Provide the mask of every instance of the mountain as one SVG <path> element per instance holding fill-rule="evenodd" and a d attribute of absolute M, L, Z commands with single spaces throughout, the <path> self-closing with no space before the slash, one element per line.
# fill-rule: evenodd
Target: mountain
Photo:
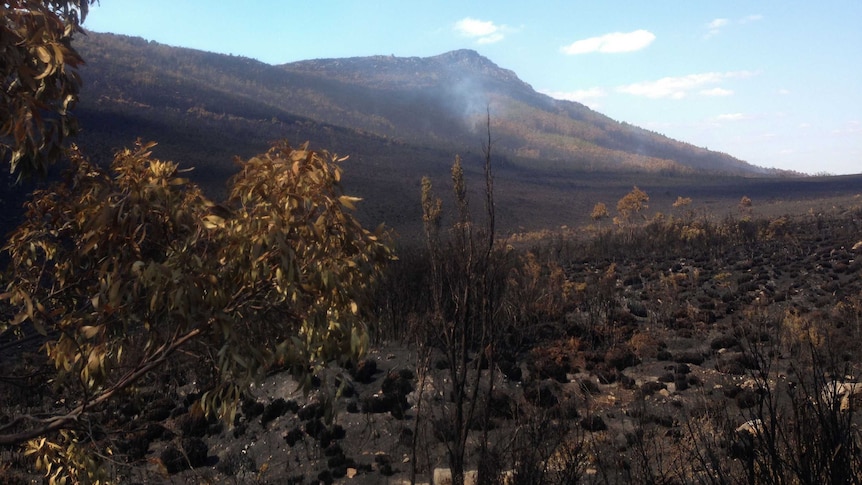
<path fill-rule="evenodd" d="M 746 175 L 763 174 L 767 171 L 729 156 L 676 141 L 631 125 L 617 122 L 578 103 L 556 100 L 535 91 L 512 72 L 501 68 L 472 50 L 457 50 L 429 58 L 383 56 L 303 61 L 280 66 L 292 74 L 311 76 L 325 84 L 329 93 L 348 92 L 348 97 L 337 97 L 338 104 L 316 105 L 303 114 L 335 123 L 346 122 L 377 133 L 403 137 L 413 142 L 456 140 L 483 130 L 486 114 L 490 112 L 493 133 L 500 149 L 515 157 L 544 162 L 555 162 L 572 169 L 599 171 L 634 170 L 688 172 L 695 171 Z M 362 113 L 357 117 L 343 113 L 343 107 L 354 107 L 353 114 Z M 340 106 L 339 110 L 328 110 L 332 106 Z"/>
<path fill-rule="evenodd" d="M 427 58 L 386 56 L 309 60 L 274 67 L 249 59 L 165 46 L 137 38 L 91 33 L 80 40 L 78 45 L 89 65 L 84 76 L 91 84 L 85 91 L 85 100 L 96 98 L 103 104 L 137 103 L 142 107 L 172 109 L 202 116 L 221 115 L 245 119 L 308 120 L 419 146 L 446 148 L 475 144 L 476 134 L 485 130 L 486 113 L 491 115 L 491 127 L 497 151 L 527 166 L 551 164 L 573 170 L 610 171 L 626 170 L 688 172 L 694 171 L 746 175 L 764 174 L 765 170 L 726 155 L 679 142 L 625 123 L 617 122 L 578 103 L 556 100 L 535 91 L 511 72 L 470 50 L 459 50 Z"/>
<path fill-rule="evenodd" d="M 489 119 L 497 181 L 500 228 L 531 229 L 583 222 L 593 204 L 600 201 L 611 206 L 634 185 L 661 191 L 666 199 L 712 188 L 735 197 L 754 180 L 778 173 L 609 118 L 578 103 L 556 100 L 537 92 L 512 73 L 472 50 L 459 50 L 427 58 L 380 56 L 341 59 L 318 59 L 273 66 L 252 59 L 174 47 L 127 36 L 91 32 L 75 41 L 87 64 L 80 70 L 85 83 L 76 112 L 84 129 L 77 141 L 97 163 L 109 160 L 113 151 L 141 137 L 160 143 L 155 155 L 197 168 L 194 177 L 215 197 L 223 196 L 224 182 L 234 171 L 233 156 L 247 157 L 265 150 L 277 138 L 351 156 L 345 167 L 349 191 L 366 198 L 361 215 L 368 221 L 415 229 L 420 217 L 418 204 L 419 180 L 425 174 L 444 186 L 454 155 L 461 154 L 469 180 L 481 172 L 482 148 Z"/>

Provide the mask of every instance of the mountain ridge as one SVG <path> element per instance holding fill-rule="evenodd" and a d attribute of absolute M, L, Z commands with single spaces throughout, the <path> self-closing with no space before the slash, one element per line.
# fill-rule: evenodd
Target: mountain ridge
<path fill-rule="evenodd" d="M 460 154 L 469 185 L 480 187 L 489 108 L 500 230 L 515 232 L 591 224 L 590 211 L 598 201 L 611 207 L 635 185 L 649 192 L 651 209 L 670 214 L 677 196 L 693 197 L 692 208 L 735 212 L 740 197 L 801 198 L 812 198 L 850 191 L 814 177 L 804 190 L 788 190 L 788 173 L 760 169 L 735 158 L 677 141 L 609 118 L 575 102 L 553 100 L 474 51 L 460 50 L 429 57 L 394 58 L 390 56 L 305 61 L 274 66 L 249 58 L 174 47 L 123 35 L 90 33 L 75 43 L 87 63 L 80 71 L 85 83 L 75 112 L 83 129 L 75 141 L 94 163 L 108 164 L 116 150 L 129 146 L 139 137 L 158 143 L 153 155 L 196 169 L 188 175 L 215 200 L 225 196 L 225 181 L 236 172 L 235 157 L 248 158 L 264 151 L 273 141 L 284 140 L 346 156 L 344 190 L 365 199 L 359 207 L 361 220 L 370 225 L 385 223 L 404 234 L 421 235 L 420 178 L 428 176 L 443 188 L 449 183 L 452 160 Z M 338 62 L 340 77 L 323 73 L 334 71 Z"/>
<path fill-rule="evenodd" d="M 265 106 L 278 118 L 300 118 L 416 145 L 456 150 L 475 140 L 477 130 L 484 126 L 486 114 L 490 114 L 499 153 L 528 168 L 548 165 L 567 170 L 605 171 L 702 172 L 752 176 L 781 173 L 755 166 L 723 153 L 710 151 L 622 122 L 618 122 L 579 103 L 557 100 L 536 91 L 512 71 L 501 67 L 472 49 L 460 49 L 428 57 L 377 56 L 307 60 L 273 66 L 251 59 L 167 46 L 137 38 L 108 34 L 90 33 L 78 43 L 90 67 L 102 71 L 95 76 L 114 90 L 107 98 L 132 98 L 141 103 L 181 109 L 200 108 L 212 112 L 264 118 Z M 174 97 L 167 90 L 174 82 L 190 92 Z M 253 114 L 244 111 L 251 105 L 259 105 Z M 244 105 L 229 113 L 225 106 Z M 207 100 L 192 91 L 207 93 Z M 104 62 L 112 64 L 106 72 Z"/>
<path fill-rule="evenodd" d="M 464 111 L 474 117 L 486 114 L 483 108 L 496 101 L 503 107 L 491 115 L 516 118 L 515 111 L 525 112 L 524 107 L 539 111 L 538 116 L 568 118 L 569 125 L 552 134 L 577 138 L 582 142 L 610 150 L 628 151 L 625 144 L 633 144 L 645 147 L 635 151 L 637 155 L 655 159 L 646 161 L 663 169 L 685 170 L 690 169 L 750 175 L 786 173 L 755 166 L 730 156 L 678 141 L 624 122 L 618 122 L 579 103 L 556 99 L 536 91 L 512 71 L 502 68 L 473 50 L 461 49 L 429 57 L 411 57 L 377 56 L 299 61 L 278 66 L 289 71 L 381 88 L 381 85 L 394 91 L 411 90 L 424 90 L 439 98 L 461 100 L 463 105 L 472 106 Z M 572 155 L 571 150 L 545 148 L 544 157 L 559 159 Z M 600 135 L 582 136 L 586 129 L 570 126 L 579 122 L 590 124 L 602 131 Z M 528 154 L 537 150 L 527 144 L 511 148 L 514 153 Z M 497 128 L 503 127 L 508 136 L 517 130 L 502 119 Z M 629 162 L 629 166 L 643 168 L 643 164 Z M 712 167 L 702 159 L 709 159 L 717 165 Z M 611 140 L 610 137 L 622 135 L 623 140 Z M 583 164 L 591 169 L 596 169 L 595 164 Z M 686 156 L 679 155 L 686 150 L 691 151 Z M 550 121 L 560 125 L 560 119 Z M 614 169 L 613 163 L 604 167 Z M 534 145 L 541 145 L 533 138 Z"/>

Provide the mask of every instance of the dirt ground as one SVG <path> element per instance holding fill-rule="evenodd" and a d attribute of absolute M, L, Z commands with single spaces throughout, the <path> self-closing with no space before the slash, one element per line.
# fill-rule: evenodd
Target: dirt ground
<path fill-rule="evenodd" d="M 732 462 L 731 444 L 720 436 L 748 420 L 762 398 L 764 382 L 776 389 L 804 378 L 796 373 L 804 355 L 788 341 L 813 342 L 843 365 L 832 377 L 855 382 L 859 375 L 862 328 L 862 221 L 848 212 L 835 224 L 814 220 L 785 227 L 782 233 L 747 245 L 706 248 L 678 255 L 665 252 L 573 258 L 566 269 L 568 281 L 581 292 L 578 304 L 563 321 L 537 324 L 532 344 L 496 370 L 489 447 L 503 471 L 526 461 L 559 462 L 575 470 L 583 481 L 623 483 L 631 479 L 640 452 L 665 453 L 668 463 L 679 458 L 678 451 L 701 432 L 715 437 L 717 450 Z M 124 431 L 110 436 L 116 477 L 122 483 L 353 483 L 357 484 L 404 483 L 415 465 L 417 482 L 429 482 L 435 468 L 447 467 L 446 438 L 451 432 L 451 403 L 447 372 L 436 354 L 424 379 L 419 378 L 416 350 L 396 341 L 375 348 L 352 370 L 331 368 L 318 374 L 320 385 L 305 395 L 287 373 L 274 372 L 247 395 L 232 426 L 196 414 L 194 404 L 201 390 L 181 374 L 149 380 L 127 400 L 97 413 L 92 424 L 109 423 Z M 0 427 L 19 413 L 34 413 L 60 398 L 45 381 L 48 372 L 32 340 L 12 340 L 5 336 L 0 387 Z M 0 482 L 29 483 L 33 464 L 13 449 L 0 450 Z M 709 421 L 709 430 L 701 419 L 719 409 L 726 422 Z M 468 468 L 477 468 L 477 448 L 468 452 Z M 478 444 L 482 426 L 475 425 L 468 442 Z M 768 356 L 769 369 L 751 359 L 753 355 Z M 568 462 L 564 450 L 579 450 Z"/>

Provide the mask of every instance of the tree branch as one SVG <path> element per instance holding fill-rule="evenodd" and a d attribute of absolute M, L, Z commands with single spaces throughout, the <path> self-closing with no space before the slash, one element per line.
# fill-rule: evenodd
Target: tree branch
<path fill-rule="evenodd" d="M 118 392 L 130 386 L 148 373 L 166 362 L 169 356 L 182 346 L 202 333 L 201 328 L 196 328 L 162 346 L 153 354 L 153 358 L 144 362 L 124 375 L 117 383 L 104 391 L 92 400 L 81 404 L 66 414 L 45 419 L 35 418 L 29 415 L 19 416 L 0 429 L 0 431 L 11 428 L 24 421 L 31 421 L 39 424 L 34 427 L 20 432 L 8 434 L 0 434 L 0 446 L 8 446 L 17 445 L 52 432 L 68 428 L 80 418 L 89 408 L 97 406 L 109 400 Z"/>

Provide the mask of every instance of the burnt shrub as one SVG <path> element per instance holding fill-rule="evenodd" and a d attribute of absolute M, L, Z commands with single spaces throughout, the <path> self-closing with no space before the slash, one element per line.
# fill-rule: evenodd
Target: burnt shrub
<path fill-rule="evenodd" d="M 297 415 L 300 420 L 305 421 L 317 418 L 322 418 L 325 413 L 325 408 L 322 402 L 315 401 L 305 405 L 296 411 Z"/>
<path fill-rule="evenodd" d="M 605 363 L 610 367 L 620 371 L 638 364 L 639 360 L 632 350 L 627 346 L 619 346 L 608 350 L 605 355 Z"/>
<path fill-rule="evenodd" d="M 261 415 L 261 425 L 265 427 L 268 423 L 285 414 L 292 408 L 284 398 L 277 398 L 269 404 L 265 406 L 264 410 Z"/>
<path fill-rule="evenodd" d="M 583 380 L 578 380 L 578 384 L 579 388 L 584 394 L 593 395 L 597 395 L 601 392 L 598 386 L 594 381 L 587 379 L 581 379 Z"/>
<path fill-rule="evenodd" d="M 242 413 L 246 418 L 250 420 L 262 414 L 266 405 L 252 398 L 247 398 L 242 401 L 241 408 Z"/>
<path fill-rule="evenodd" d="M 391 394 L 406 395 L 413 391 L 414 389 L 412 380 L 413 378 L 412 372 L 407 369 L 405 369 L 400 372 L 390 372 L 382 382 L 381 389 L 384 394 Z"/>
<path fill-rule="evenodd" d="M 648 311 L 646 306 L 643 302 L 631 300 L 626 304 L 631 314 L 637 317 L 644 318 L 648 318 Z"/>
<path fill-rule="evenodd" d="M 653 394 L 659 391 L 667 388 L 665 384 L 657 381 L 649 381 L 642 384 L 640 390 L 643 395 L 648 396 Z"/>
<path fill-rule="evenodd" d="M 711 341 L 710 346 L 711 350 L 728 349 L 734 349 L 738 348 L 740 344 L 739 339 L 733 336 L 729 335 L 724 335 L 715 338 Z"/>
<path fill-rule="evenodd" d="M 169 418 L 175 406 L 174 402 L 168 398 L 161 398 L 151 403 L 143 415 L 143 421 L 162 421 Z"/>
<path fill-rule="evenodd" d="M 703 354 L 698 351 L 684 351 L 675 356 L 674 362 L 679 363 L 698 365 L 702 365 L 705 359 Z"/>
<path fill-rule="evenodd" d="M 194 407 L 192 411 L 177 418 L 176 422 L 183 436 L 193 436 L 202 437 L 206 435 L 209 428 L 209 422 L 207 418 L 200 409 L 199 407 Z"/>
<path fill-rule="evenodd" d="M 295 427 L 284 434 L 283 437 L 288 446 L 292 447 L 304 438 L 304 433 L 299 427 Z"/>
<path fill-rule="evenodd" d="M 207 464 L 208 445 L 199 437 L 189 437 L 182 440 L 182 446 L 189 464 L 193 469 Z"/>
<path fill-rule="evenodd" d="M 506 359 L 508 360 L 501 360 L 497 363 L 498 367 L 503 375 L 509 380 L 517 382 L 521 381 L 522 377 L 522 371 L 519 365 L 515 361 Z"/>
<path fill-rule="evenodd" d="M 180 450 L 173 444 L 169 444 L 160 454 L 160 460 L 169 474 L 174 474 L 189 468 L 188 463 Z"/>
<path fill-rule="evenodd" d="M 754 390 L 748 389 L 743 389 L 736 395 L 735 399 L 737 406 L 741 409 L 746 409 L 751 408 L 757 405 L 761 398 L 760 394 Z"/>
<path fill-rule="evenodd" d="M 559 404 L 558 391 L 557 386 L 548 381 L 541 381 L 543 382 L 534 383 L 526 388 L 524 392 L 524 395 L 527 401 L 536 406 L 542 408 L 549 408 Z"/>
<path fill-rule="evenodd" d="M 603 431 L 608 429 L 608 427 L 604 420 L 599 416 L 594 415 L 592 416 L 585 417 L 580 420 L 580 426 L 584 429 L 588 431 L 593 432 Z"/>
<path fill-rule="evenodd" d="M 371 382 L 374 378 L 374 375 L 377 371 L 377 364 L 375 360 L 369 359 L 364 359 L 357 363 L 350 371 L 352 378 L 358 382 L 366 384 Z"/>
<path fill-rule="evenodd" d="M 739 362 L 733 359 L 719 359 L 715 365 L 715 369 L 719 372 L 726 374 L 733 375 L 745 375 L 746 371 L 745 367 Z"/>

